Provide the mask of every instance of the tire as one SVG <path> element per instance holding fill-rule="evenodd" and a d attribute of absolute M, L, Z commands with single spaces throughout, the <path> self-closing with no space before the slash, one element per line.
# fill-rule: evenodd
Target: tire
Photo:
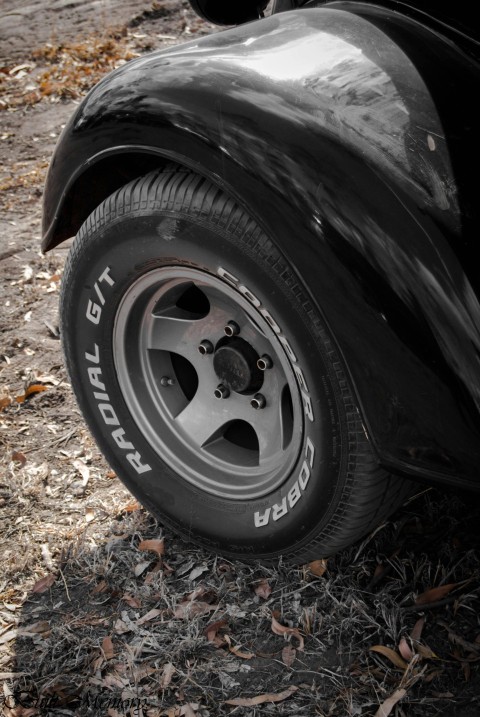
<path fill-rule="evenodd" d="M 223 555 L 272 561 L 282 554 L 290 563 L 328 556 L 362 537 L 398 506 L 408 492 L 408 483 L 383 472 L 373 455 L 340 358 L 320 316 L 295 272 L 257 224 L 231 199 L 200 176 L 176 169 L 153 173 L 127 185 L 105 200 L 84 223 L 73 245 L 65 269 L 61 302 L 62 336 L 67 365 L 80 408 L 108 462 L 133 494 L 154 514 L 179 533 Z"/>

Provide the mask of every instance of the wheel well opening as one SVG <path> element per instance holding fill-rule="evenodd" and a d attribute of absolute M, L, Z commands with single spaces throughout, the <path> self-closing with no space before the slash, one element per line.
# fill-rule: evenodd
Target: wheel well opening
<path fill-rule="evenodd" d="M 103 201 L 114 192 L 132 180 L 142 176 L 153 170 L 161 168 L 172 162 L 160 156 L 141 152 L 134 153 L 124 152 L 107 157 L 94 163 L 85 170 L 77 179 L 66 195 L 53 235 L 50 239 L 48 249 L 52 248 L 68 238 L 75 235 L 90 213 Z"/>

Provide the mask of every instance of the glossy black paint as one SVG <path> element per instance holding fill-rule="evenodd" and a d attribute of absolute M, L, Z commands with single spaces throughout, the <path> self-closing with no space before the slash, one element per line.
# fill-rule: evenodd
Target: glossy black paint
<path fill-rule="evenodd" d="M 447 2 L 438 2 L 438 0 L 378 0 L 374 4 L 390 11 L 415 20 L 433 30 L 444 34 L 452 39 L 478 58 L 480 54 L 480 24 L 478 20 L 478 13 L 476 5 L 469 0 L 458 0 Z M 361 6 L 371 8 L 372 3 L 367 3 L 362 0 L 350 0 L 349 4 L 358 6 L 358 11 L 362 13 Z M 309 7 L 325 5 L 325 0 L 311 0 L 305 4 Z"/>
<path fill-rule="evenodd" d="M 325 7 L 288 12 L 136 60 L 110 75 L 88 95 L 63 133 L 51 165 L 45 195 L 45 251 L 75 232 L 90 210 L 119 185 L 166 161 L 175 161 L 208 177 L 244 204 L 293 264 L 320 308 L 344 356 L 362 408 L 368 432 L 384 465 L 407 474 L 477 487 L 480 462 L 480 328 L 477 181 L 471 169 L 480 163 L 474 106 L 480 78 L 478 62 L 451 41 L 401 14 L 352 1 Z"/>

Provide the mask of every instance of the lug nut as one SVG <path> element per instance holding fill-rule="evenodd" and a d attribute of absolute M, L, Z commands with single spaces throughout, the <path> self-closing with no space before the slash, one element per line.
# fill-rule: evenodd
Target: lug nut
<path fill-rule="evenodd" d="M 214 394 L 215 398 L 220 399 L 225 399 L 229 397 L 230 393 L 229 389 L 225 386 L 223 384 L 219 384 L 221 385 L 218 385 L 214 392 Z"/>
<path fill-rule="evenodd" d="M 175 380 L 169 377 L 165 376 L 164 376 L 160 379 L 160 383 L 162 387 L 172 386 L 176 384 Z"/>
<path fill-rule="evenodd" d="M 250 404 L 255 410 L 262 409 L 266 406 L 266 400 L 265 398 L 262 394 L 258 393 L 254 395 L 254 396 L 250 402 Z"/>
<path fill-rule="evenodd" d="M 257 361 L 257 366 L 259 370 L 264 371 L 273 367 L 273 362 L 269 355 L 263 354 Z"/>
<path fill-rule="evenodd" d="M 229 321 L 225 327 L 224 332 L 228 337 L 232 337 L 238 335 L 240 332 L 240 328 L 238 324 L 234 321 Z"/>
<path fill-rule="evenodd" d="M 208 340 L 202 340 L 198 347 L 198 351 L 199 351 L 201 355 L 205 355 L 213 353 L 214 348 L 212 343 Z"/>

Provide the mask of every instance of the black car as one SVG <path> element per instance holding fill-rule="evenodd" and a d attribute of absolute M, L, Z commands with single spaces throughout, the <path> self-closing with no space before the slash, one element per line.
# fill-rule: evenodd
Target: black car
<path fill-rule="evenodd" d="M 478 168 L 480 149 L 476 108 L 480 87 L 480 35 L 474 3 L 405 2 L 301 2 L 278 0 L 263 18 L 266 2 L 191 1 L 206 20 L 239 26 L 137 59 L 108 75 L 86 97 L 63 132 L 49 170 L 44 203 L 44 252 L 77 233 L 65 270 L 61 303 L 63 343 L 72 383 L 85 418 L 114 471 L 145 506 L 186 537 L 229 556 L 302 561 L 336 552 L 373 529 L 416 489 L 419 480 L 471 488 L 479 487 L 480 328 Z"/>

